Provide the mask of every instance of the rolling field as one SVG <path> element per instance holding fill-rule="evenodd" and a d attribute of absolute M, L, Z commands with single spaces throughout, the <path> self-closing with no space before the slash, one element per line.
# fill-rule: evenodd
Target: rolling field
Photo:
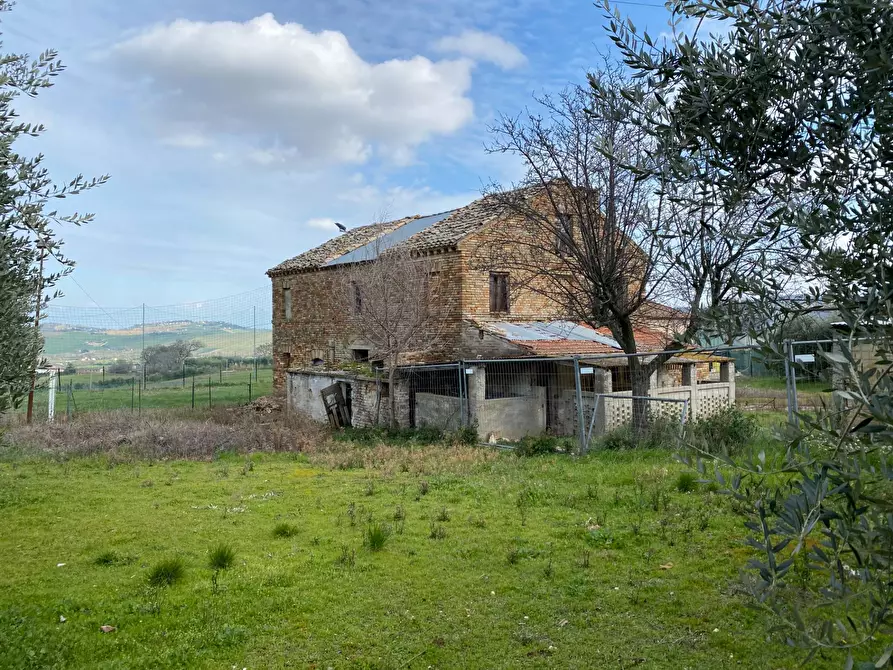
<path fill-rule="evenodd" d="M 45 324 L 40 328 L 45 341 L 44 354 L 50 362 L 58 364 L 74 362 L 79 368 L 119 359 L 136 361 L 139 357 L 143 343 L 142 328 L 138 326 L 126 329 L 94 329 L 55 324 Z M 254 354 L 255 337 L 257 347 L 271 343 L 272 331 L 268 329 L 259 329 L 255 332 L 251 329 L 218 322 L 176 321 L 178 322 L 146 324 L 145 346 L 166 345 L 180 339 L 187 340 L 198 340 L 204 345 L 195 355 L 216 355 L 250 357 Z"/>

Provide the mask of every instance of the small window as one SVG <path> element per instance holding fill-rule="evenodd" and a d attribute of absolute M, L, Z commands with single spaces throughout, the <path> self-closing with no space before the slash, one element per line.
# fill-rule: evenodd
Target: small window
<path fill-rule="evenodd" d="M 509 275 L 506 273 L 491 273 L 489 289 L 490 309 L 490 313 L 506 313 L 510 311 L 509 296 Z"/>
<path fill-rule="evenodd" d="M 292 301 L 291 290 L 289 287 L 285 287 L 283 291 L 284 315 L 285 321 L 291 321 L 292 317 Z"/>
<path fill-rule="evenodd" d="M 555 245 L 556 255 L 565 256 L 571 252 L 573 239 L 573 222 L 569 214 L 559 214 L 556 226 L 556 236 Z"/>
<path fill-rule="evenodd" d="M 291 368 L 292 362 L 292 356 L 290 352 L 285 352 L 282 356 L 283 368 L 287 370 Z"/>
<path fill-rule="evenodd" d="M 362 295 L 360 287 L 357 282 L 351 282 L 351 287 L 353 295 L 353 306 L 354 314 L 361 314 L 363 306 L 362 299 Z"/>
<path fill-rule="evenodd" d="M 385 398 L 390 398 L 390 386 L 388 382 L 382 382 L 380 386 L 380 397 Z"/>
<path fill-rule="evenodd" d="M 369 349 L 353 349 L 352 351 L 353 357 L 354 362 L 369 362 Z"/>
<path fill-rule="evenodd" d="M 311 362 L 311 365 L 317 367 L 322 366 L 326 363 L 323 359 L 319 358 L 313 358 Z"/>

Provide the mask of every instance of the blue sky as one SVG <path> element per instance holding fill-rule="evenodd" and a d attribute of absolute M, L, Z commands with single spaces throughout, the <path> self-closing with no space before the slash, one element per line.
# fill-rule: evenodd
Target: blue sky
<path fill-rule="evenodd" d="M 475 199 L 489 179 L 509 183 L 520 176 L 520 166 L 509 158 L 486 155 L 487 127 L 499 112 L 515 114 L 531 102 L 531 95 L 583 81 L 588 67 L 610 50 L 601 9 L 579 0 L 475 0 L 333 0 L 309 2 L 229 0 L 78 0 L 23 0 L 1 21 L 5 49 L 32 53 L 55 47 L 68 67 L 51 90 L 17 106 L 26 120 L 44 122 L 49 132 L 21 150 L 44 153 L 55 178 L 108 173 L 113 177 L 103 188 L 66 202 L 69 207 L 97 213 L 94 222 L 82 228 L 61 230 L 68 254 L 77 261 L 76 282 L 64 279 L 62 304 L 120 306 L 190 302 L 240 293 L 266 285 L 265 269 L 335 235 L 331 220 L 356 227 L 385 214 L 391 218 L 442 211 Z M 655 35 L 666 29 L 665 9 L 624 3 L 620 12 Z"/>

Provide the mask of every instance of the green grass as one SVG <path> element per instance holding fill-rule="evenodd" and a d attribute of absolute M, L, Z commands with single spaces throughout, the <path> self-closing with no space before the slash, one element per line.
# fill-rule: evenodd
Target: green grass
<path fill-rule="evenodd" d="M 777 390 L 784 391 L 786 388 L 786 383 L 784 378 L 764 377 L 740 377 L 736 379 L 736 384 L 742 387 L 765 390 Z M 829 382 L 825 381 L 816 381 L 798 380 L 797 385 L 798 393 L 817 393 L 830 392 L 831 386 Z"/>
<path fill-rule="evenodd" d="M 56 413 L 64 416 L 68 411 L 77 412 L 101 411 L 133 408 L 134 412 L 145 409 L 188 408 L 192 406 L 193 399 L 192 378 L 187 378 L 185 386 L 179 381 L 150 382 L 147 389 L 131 389 L 130 385 L 110 388 L 93 388 L 71 389 L 72 399 L 68 397 L 69 382 L 88 385 L 90 374 L 62 375 L 62 384 L 56 394 Z M 210 406 L 220 406 L 247 403 L 249 398 L 249 377 L 251 382 L 251 397 L 255 398 L 272 393 L 272 369 L 259 369 L 256 381 L 252 370 L 224 371 L 222 384 L 219 375 L 197 377 L 194 396 L 196 408 L 207 408 L 209 404 L 208 379 L 211 383 Z M 42 386 L 35 394 L 35 413 L 40 419 L 47 416 L 48 391 Z M 24 402 L 18 411 L 25 412 Z M 94 376 L 94 381 L 98 381 L 99 376 Z M 123 376 L 128 380 L 132 376 Z"/>
<path fill-rule="evenodd" d="M 107 457 L 66 461 L 0 459 L 0 668 L 228 668 L 232 667 L 409 668 L 795 668 L 803 657 L 778 641 L 767 643 L 768 625 L 739 592 L 739 569 L 753 553 L 743 543 L 743 519 L 730 511 L 729 502 L 701 487 L 684 495 L 676 489 L 680 470 L 666 451 L 601 453 L 577 460 L 559 454 L 526 459 L 503 453 L 476 464 L 413 459 L 427 447 L 410 447 L 375 470 L 332 470 L 298 455 L 252 455 L 254 469 L 235 474 L 244 459 L 227 456 L 211 462 L 117 462 Z M 218 593 L 209 576 L 209 548 L 224 544 L 237 556 L 226 572 L 226 587 Z M 178 575 L 164 590 L 147 587 L 155 567 L 173 557 L 182 564 Z M 377 548 L 365 539 L 373 527 L 388 528 L 387 542 Z M 842 667 L 843 658 L 819 656 L 809 668 Z M 298 533 L 277 539 L 271 530 L 279 524 L 294 524 Z M 363 495 L 369 480 L 375 480 L 375 496 Z M 116 632 L 100 634 L 101 625 L 116 626 Z M 146 488 L 147 478 L 165 483 Z"/>

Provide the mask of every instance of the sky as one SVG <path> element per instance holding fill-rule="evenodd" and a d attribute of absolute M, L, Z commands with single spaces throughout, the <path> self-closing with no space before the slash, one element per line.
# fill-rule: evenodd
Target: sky
<path fill-rule="evenodd" d="M 67 69 L 45 93 L 15 105 L 24 119 L 45 124 L 47 133 L 18 147 L 23 154 L 43 153 L 52 175 L 60 182 L 78 175 L 112 175 L 106 186 L 63 202 L 68 208 L 97 215 L 87 226 L 60 229 L 67 254 L 78 263 L 74 274 L 59 284 L 64 293 L 57 305 L 117 307 L 187 303 L 239 294 L 268 285 L 265 270 L 336 235 L 335 220 L 353 228 L 380 219 L 441 212 L 471 202 L 491 180 L 507 185 L 520 178 L 524 169 L 515 159 L 486 153 L 488 128 L 500 114 L 515 115 L 534 103 L 531 96 L 585 81 L 586 71 L 611 51 L 603 10 L 584 0 L 325 0 L 127 0 L 20 0 L 13 11 L 0 17 L 4 49 L 35 54 L 46 48 L 57 49 Z M 666 30 L 669 14 L 661 5 L 619 4 L 617 10 L 654 35 Z"/>

